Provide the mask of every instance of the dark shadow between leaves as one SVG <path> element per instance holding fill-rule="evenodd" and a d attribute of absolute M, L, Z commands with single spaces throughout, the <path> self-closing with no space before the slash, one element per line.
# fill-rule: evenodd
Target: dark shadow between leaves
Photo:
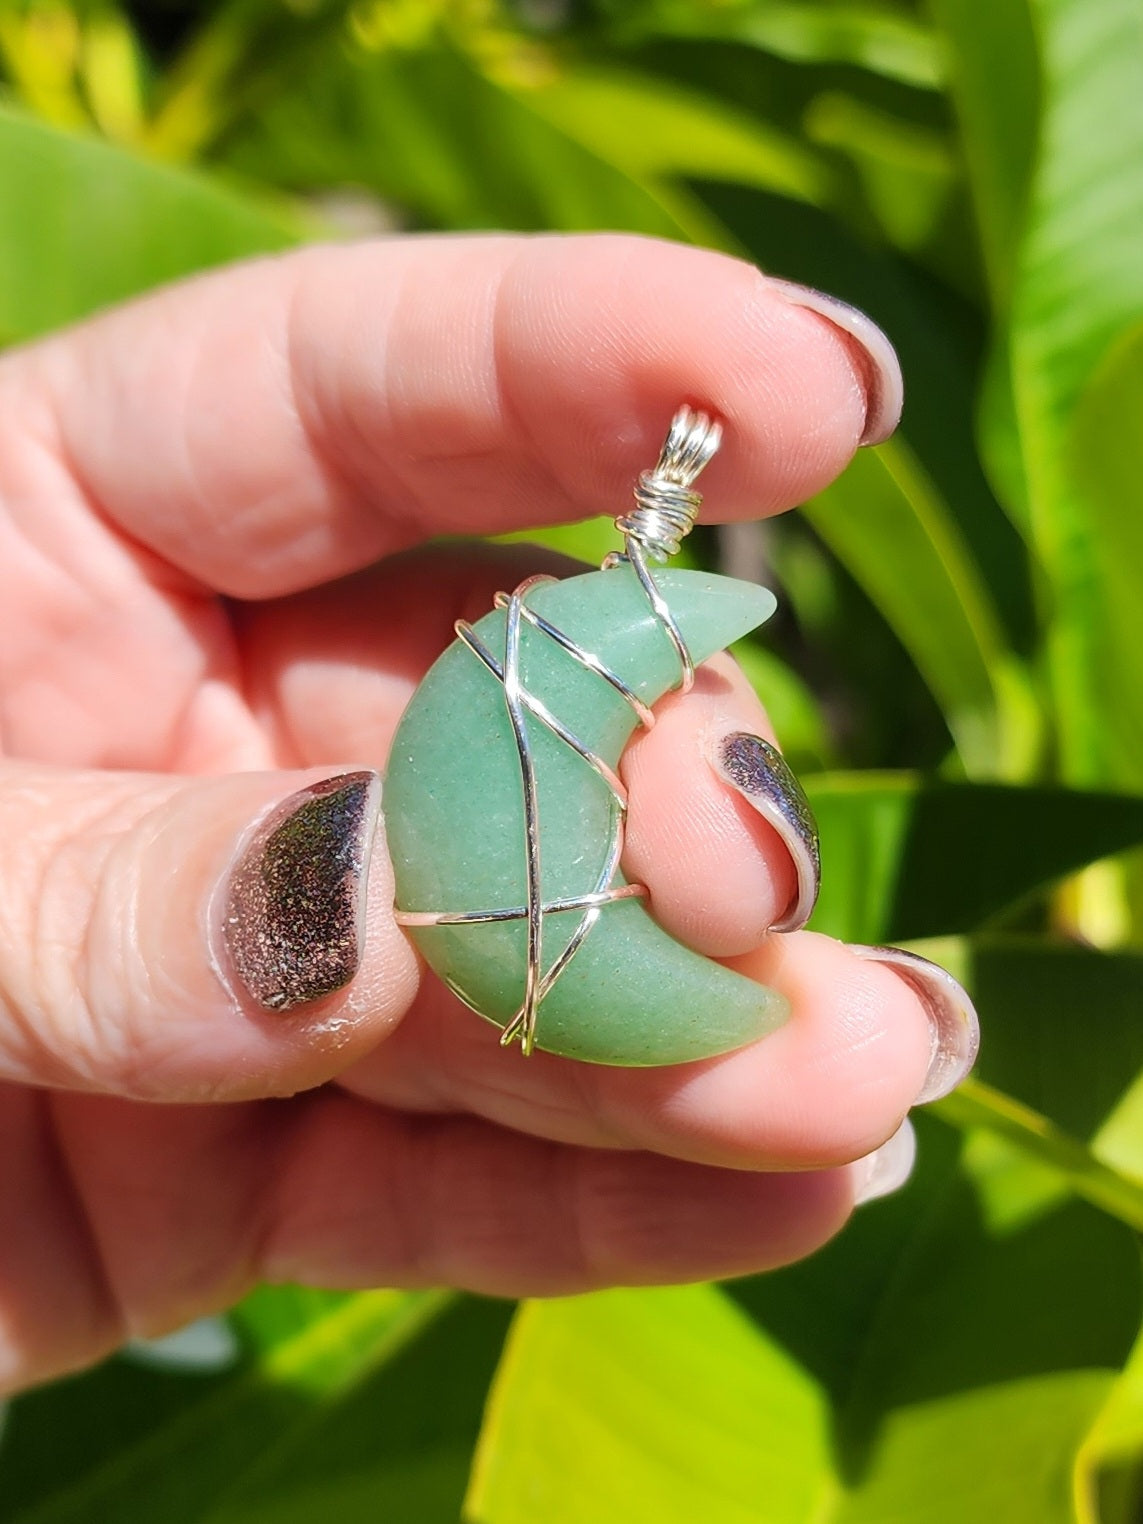
<path fill-rule="evenodd" d="M 928 785 L 913 797 L 886 938 L 898 941 L 975 930 L 1037 888 L 1094 861 L 1143 842 L 1143 798 L 1063 790 L 980 785 Z"/>

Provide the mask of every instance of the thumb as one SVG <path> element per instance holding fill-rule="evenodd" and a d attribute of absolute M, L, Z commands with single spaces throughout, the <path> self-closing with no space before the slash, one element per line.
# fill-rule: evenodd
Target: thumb
<path fill-rule="evenodd" d="M 393 888 L 379 823 L 380 782 L 376 772 L 243 774 L 205 779 L 76 772 L 8 764 L 0 769 L 0 1079 L 164 1101 L 236 1099 L 285 1094 L 326 1081 L 383 1037 L 409 1008 L 419 980 L 416 957 L 391 918 Z"/>

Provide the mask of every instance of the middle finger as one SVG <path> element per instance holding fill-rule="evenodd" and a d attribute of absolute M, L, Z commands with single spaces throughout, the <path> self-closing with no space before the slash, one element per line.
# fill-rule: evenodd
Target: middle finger
<path fill-rule="evenodd" d="M 780 991 L 790 1003 L 790 1019 L 766 1038 L 734 1053 L 696 1063 L 641 1069 L 584 1064 L 537 1051 L 529 1060 L 500 1047 L 496 1029 L 467 1010 L 435 980 L 425 982 L 416 1005 L 392 1037 L 343 1077 L 349 1089 L 385 1105 L 418 1111 L 469 1112 L 522 1131 L 581 1145 L 651 1150 L 696 1162 L 746 1169 L 800 1169 L 831 1166 L 863 1156 L 888 1139 L 924 1089 L 934 1044 L 929 1020 L 917 993 L 889 967 L 862 957 L 841 943 L 813 932 L 769 936 L 758 949 L 735 962 L 738 970 Z"/>

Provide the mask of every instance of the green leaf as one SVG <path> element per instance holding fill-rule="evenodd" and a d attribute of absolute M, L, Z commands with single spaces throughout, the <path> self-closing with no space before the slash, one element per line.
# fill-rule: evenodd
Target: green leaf
<path fill-rule="evenodd" d="M 1143 798 L 1056 789 L 1013 788 L 999 785 L 925 783 L 910 774 L 855 773 L 811 777 L 804 780 L 822 832 L 822 890 L 812 924 L 814 928 L 856 942 L 896 941 L 976 930 L 1038 889 L 1102 857 L 1117 853 L 1143 840 Z"/>
<path fill-rule="evenodd" d="M 804 1264 L 728 1288 L 616 1293 L 524 1308 L 515 1327 L 493 1390 L 467 1505 L 474 1524 L 522 1524 L 526 1520 L 672 1524 L 700 1517 L 715 1524 L 829 1524 L 956 1524 L 995 1517 L 1009 1524 L 1071 1524 L 1071 1462 L 1134 1338 L 1140 1306 L 1139 1266 L 1132 1233 L 1082 1203 L 1065 1202 L 1002 1235 L 988 1228 L 971 1182 L 957 1169 L 955 1140 L 937 1121 L 922 1120 L 919 1172 L 904 1193 L 860 1212 L 838 1240 Z"/>
<path fill-rule="evenodd" d="M 1143 1500 L 1143 1475 L 1139 1466 L 1143 1451 L 1143 1341 L 1141 1337 L 1080 1450 L 1075 1471 L 1078 1524 L 1134 1524 Z"/>
<path fill-rule="evenodd" d="M 80 59 L 81 31 L 74 9 L 64 4 L 42 4 L 34 5 L 8 5 L 0 9 L 0 66 L 27 106 L 52 125 L 70 129 L 84 127 L 89 122 L 88 113 L 78 91 L 76 73 Z"/>
<path fill-rule="evenodd" d="M 245 174 L 265 177 L 301 190 L 315 184 L 359 184 L 438 227 L 584 230 L 611 227 L 670 237 L 720 239 L 717 227 L 694 199 L 641 184 L 536 112 L 527 91 L 510 91 L 479 69 L 470 57 L 446 43 L 428 43 L 415 49 L 350 54 L 340 46 L 317 50 L 307 70 L 304 92 L 279 96 L 233 134 L 226 146 L 227 161 Z"/>
<path fill-rule="evenodd" d="M 635 1521 L 727 1520 L 755 1524 L 764 1498 L 769 1521 L 809 1517 L 828 1462 L 828 1414 L 815 1380 L 714 1287 L 700 1286 L 650 1292 L 617 1292 L 559 1302 L 526 1304 L 517 1315 L 491 1397 L 465 1513 L 480 1524 Z"/>
<path fill-rule="evenodd" d="M 680 86 L 635 73 L 579 67 L 548 84 L 518 94 L 533 110 L 606 161 L 624 169 L 633 179 L 644 182 L 679 176 L 728 181 L 757 186 L 816 204 L 830 198 L 834 177 L 826 162 L 809 147 L 758 120 Z"/>
<path fill-rule="evenodd" d="M 85 21 L 82 38 L 82 71 L 85 90 L 94 121 L 108 138 L 127 144 L 137 143 L 142 135 L 145 121 L 145 66 L 141 44 L 128 18 L 116 4 L 106 1 L 92 8 Z"/>
<path fill-rule="evenodd" d="M 766 709 L 787 760 L 794 770 L 820 769 L 832 753 L 822 713 L 814 696 L 796 672 L 777 656 L 752 638 L 735 643 L 731 650 Z"/>
<path fill-rule="evenodd" d="M 1136 1076 L 1143 1073 L 1143 953 L 1113 953 L 1026 939 L 985 937 L 971 941 L 969 978 L 988 1030 L 977 1071 L 978 1079 L 1042 1113 L 1071 1135 L 1094 1145 L 1097 1152 L 1122 1103 L 1130 1096 Z M 1135 1137 L 1135 1157 L 1106 1161 L 1131 1166 L 1143 1181 L 1143 1132 Z"/>
<path fill-rule="evenodd" d="M 1039 143 L 1041 82 L 1038 49 L 1029 0 L 998 0 L 983 7 L 974 0 L 930 0 L 930 9 L 939 26 L 949 72 L 949 82 L 988 283 L 991 309 L 1001 324 L 993 333 L 980 408 L 981 448 L 995 489 L 1017 523 L 1027 523 L 1028 488 L 1016 419 L 1006 321 L 1012 299 L 1029 196 Z"/>
<path fill-rule="evenodd" d="M 996 1155 L 983 1157 L 989 1221 L 1000 1227 L 1025 1220 L 1070 1191 L 1138 1233 L 1143 1230 L 1143 1183 L 1103 1163 L 1090 1149 L 1041 1114 L 971 1077 L 938 1107 L 938 1114 L 963 1129 L 983 1129 L 995 1142 L 1011 1144 L 1017 1157 L 1014 1181 L 1011 1168 L 1002 1174 L 998 1199 Z M 982 1161 L 979 1152 L 969 1156 L 978 1167 Z"/>
<path fill-rule="evenodd" d="M 874 5 L 783 3 L 773 0 L 761 7 L 747 0 L 716 6 L 697 6 L 686 1 L 666 0 L 654 9 L 653 31 L 660 35 L 732 41 L 757 47 L 784 59 L 801 64 L 850 64 L 922 89 L 938 86 L 943 74 L 943 59 L 931 30 L 902 10 Z"/>
<path fill-rule="evenodd" d="M 317 52 L 333 38 L 344 43 L 349 0 L 305 0 L 304 4 L 283 6 L 280 0 L 228 0 L 207 8 L 161 82 L 157 108 L 146 134 L 147 149 L 158 157 L 180 161 L 207 154 L 240 117 L 257 112 L 267 99 L 297 88 L 297 74 L 303 74 Z"/>
<path fill-rule="evenodd" d="M 420 1524 L 454 1524 L 459 1515 L 490 1380 L 503 1345 L 511 1313 L 510 1304 L 467 1298 L 456 1300 L 412 1341 L 406 1342 L 367 1375 L 342 1401 L 324 1404 L 300 1432 L 281 1436 L 202 1517 L 210 1524 L 311 1524 L 315 1518 L 329 1517 L 341 1524 L 374 1524 L 381 1518 Z"/>
<path fill-rule="evenodd" d="M 940 952 L 973 991 L 987 1036 L 974 1078 L 944 1104 L 946 1113 L 963 1125 L 984 1124 L 1058 1169 L 1076 1191 L 1143 1231 L 1143 1030 L 1137 1017 L 1143 1002 L 1143 953 L 1110 953 L 1025 939 L 983 937 Z"/>
<path fill-rule="evenodd" d="M 814 99 L 806 113 L 805 130 L 810 140 L 844 154 L 852 160 L 860 180 L 864 202 L 889 242 L 908 253 L 921 254 L 929 244 L 947 240 L 949 209 L 959 185 L 947 135 L 873 107 L 840 91 L 823 91 Z M 947 272 L 954 278 L 971 273 L 954 267 Z"/>
<path fill-rule="evenodd" d="M 1139 420 L 1143 419 L 1143 323 L 1129 330 L 1100 366 L 1079 401 L 1071 441 L 1070 462 L 1092 538 L 1098 578 L 1098 605 L 1094 612 L 1094 667 L 1091 677 L 1100 720 L 1101 739 L 1109 777 L 1122 787 L 1143 787 L 1143 517 L 1136 510 L 1143 473 L 1143 446 Z"/>
<path fill-rule="evenodd" d="M 608 554 L 621 548 L 621 539 L 613 518 L 599 516 L 566 525 L 546 526 L 509 532 L 494 538 L 501 543 L 523 543 L 540 545 L 585 563 L 592 569 L 596 569 Z"/>
<path fill-rule="evenodd" d="M 266 1293 L 238 1321 L 264 1343 L 261 1355 L 223 1378 L 166 1377 L 167 1409 L 160 1422 L 134 1438 L 106 1439 L 79 1474 L 59 1467 L 59 1414 L 68 1411 L 68 1383 L 16 1402 L 6 1449 L 0 1517 L 15 1524 L 61 1524 L 98 1519 L 198 1524 L 199 1520 L 313 1518 L 314 1493 L 334 1495 L 333 1481 L 340 1476 L 344 1521 L 377 1517 L 376 1509 L 418 1499 L 418 1518 L 443 1522 L 455 1517 L 490 1365 L 498 1353 L 507 1309 L 471 1300 L 456 1303 L 448 1294 L 383 1291 L 349 1296 L 299 1293 L 293 1307 Z M 105 1368 L 120 1378 L 108 1385 L 98 1370 L 72 1385 L 129 1401 L 119 1360 Z M 29 1455 L 41 1446 L 56 1462 L 36 1493 L 28 1483 Z M 154 1374 L 132 1370 L 126 1380 L 157 1390 Z M 87 1401 L 78 1413 L 98 1411 L 98 1402 Z M 114 1410 L 106 1416 L 112 1434 L 116 1427 Z M 21 1454 L 26 1479 L 20 1488 Z M 10 1491 L 14 1463 L 16 1496 Z"/>
<path fill-rule="evenodd" d="M 949 73 L 949 82 L 995 310 L 1007 311 L 1036 152 L 1039 115 L 1039 74 L 1036 46 L 1028 0 L 992 0 L 985 6 L 974 0 L 930 0 L 930 7 L 939 26 Z"/>
<path fill-rule="evenodd" d="M 217 1373 L 176 1374 L 171 1366 L 141 1361 L 128 1352 L 93 1369 L 24 1394 L 13 1404 L 11 1429 L 0 1455 L 0 1518 L 8 1519 L 29 1510 L 34 1504 L 84 1483 L 103 1468 L 112 1453 L 137 1452 L 144 1442 L 172 1424 L 189 1407 L 206 1403 L 251 1372 L 278 1347 L 300 1337 L 311 1324 L 328 1318 L 349 1299 L 346 1294 L 322 1292 L 291 1286 L 261 1287 L 245 1298 L 226 1318 L 239 1345 L 240 1362 Z M 62 1450 L 56 1438 L 63 1431 L 70 1437 Z"/>
<path fill-rule="evenodd" d="M 1137 1017 L 1143 997 L 1143 954 L 1102 954 L 1090 949 L 1027 939 L 986 937 L 923 946 L 972 989 L 986 1034 L 976 1073 L 939 1107 L 940 1114 L 962 1126 L 982 1128 L 1020 1152 L 1041 1174 L 1034 1179 L 995 1149 L 980 1156 L 982 1197 L 990 1220 L 999 1228 L 1037 1210 L 1066 1187 L 1139 1231 L 1143 1230 L 1143 1034 Z"/>
<path fill-rule="evenodd" d="M 1112 777 L 1105 743 L 1106 707 L 1100 700 L 1099 612 L 1102 595 L 1096 546 L 1097 533 L 1069 467 L 1070 427 L 1080 396 L 1115 341 L 1143 316 L 1143 182 L 1137 170 L 1143 153 L 1143 49 L 1137 0 L 1036 0 L 1034 7 L 1044 60 L 1044 123 L 1040 157 L 1012 308 L 1011 355 L 1013 389 L 1029 497 L 1028 525 L 1051 585 L 1052 611 L 1048 645 L 1063 772 L 1069 781 L 1093 784 Z"/>
<path fill-rule="evenodd" d="M 974 434 L 977 347 L 985 339 L 978 312 L 920 284 L 900 263 L 853 236 L 838 220 L 813 207 L 742 187 L 703 183 L 702 198 L 763 268 L 824 289 L 864 309 L 879 323 L 897 347 L 906 381 L 906 406 L 901 428 L 893 443 L 893 466 L 868 464 L 869 451 L 858 453 L 855 479 L 883 504 L 915 490 L 935 502 L 955 541 L 967 548 L 974 577 L 985 587 L 993 621 L 1002 621 L 1005 643 L 1021 654 L 1032 648 L 1036 635 L 1026 546 L 991 494 L 978 462 Z M 879 571 L 868 560 L 877 553 L 883 563 L 879 579 L 886 580 L 894 563 L 893 543 L 871 533 L 856 542 L 855 551 L 864 561 L 854 572 L 862 582 Z M 979 663 L 974 660 L 964 681 L 979 677 Z M 839 530 L 856 536 L 862 525 L 857 521 Z M 906 517 L 914 511 L 908 502 L 899 506 Z M 962 631 L 965 616 L 957 616 Z"/>
<path fill-rule="evenodd" d="M 244 255 L 283 248 L 300 237 L 301 225 L 292 214 L 236 193 L 201 176 L 151 165 L 98 141 L 59 132 L 0 105 L 0 337 L 18 340 L 73 320 L 97 308 L 176 277 Z"/>
<path fill-rule="evenodd" d="M 1130 0 L 1037 0 L 1033 7 L 1043 43 L 1046 111 L 1040 165 L 1032 199 L 1013 325 L 1030 454 L 1046 448 L 1045 427 L 1071 409 L 1093 370 L 1127 323 L 1143 315 L 1143 265 L 1137 255 L 1143 230 L 1143 186 L 1137 171 L 1143 148 L 1143 58 L 1137 5 Z"/>
<path fill-rule="evenodd" d="M 1011 734 L 1003 673 L 1019 681 L 989 596 L 954 517 L 906 445 L 896 440 L 878 450 L 859 452 L 843 476 L 804 509 L 817 532 L 862 585 L 898 635 L 940 704 L 968 772 L 988 775 L 1016 771 L 1030 750 L 1027 740 Z"/>

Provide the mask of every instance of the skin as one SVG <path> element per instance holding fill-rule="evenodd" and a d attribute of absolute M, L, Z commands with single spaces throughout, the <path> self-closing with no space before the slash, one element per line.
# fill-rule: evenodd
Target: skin
<path fill-rule="evenodd" d="M 477 618 L 495 592 L 551 560 L 527 549 L 417 548 L 432 536 L 481 533 L 618 511 L 682 399 L 716 409 L 727 441 L 702 481 L 710 517 L 757 517 L 801 502 L 843 470 L 866 426 L 867 371 L 848 340 L 815 313 L 790 305 L 752 268 L 717 255 L 625 237 L 517 239 L 497 236 L 326 247 L 212 274 L 0 359 L 0 1178 L 0 1389 L 14 1389 L 94 1360 L 127 1337 L 159 1332 L 231 1302 L 258 1277 L 336 1286 L 453 1284 L 498 1294 L 537 1294 L 745 1273 L 806 1255 L 839 1229 L 850 1211 L 859 1174 L 847 1165 L 890 1138 L 922 1086 L 931 1044 L 923 1009 L 901 978 L 820 935 L 763 936 L 791 893 L 793 867 L 775 834 L 709 767 L 710 746 L 728 730 L 770 730 L 734 664 L 719 658 L 628 752 L 629 870 L 650 886 L 654 914 L 676 935 L 787 992 L 794 1017 L 758 1046 L 715 1061 L 655 1071 L 612 1070 L 499 1051 L 495 1034 L 426 976 L 389 913 L 393 891 L 381 831 L 370 877 L 367 953 L 350 988 L 288 1018 L 254 1009 L 221 976 L 209 934 L 211 906 L 251 823 L 306 781 L 352 766 L 382 766 L 400 708 L 460 617 Z"/>

